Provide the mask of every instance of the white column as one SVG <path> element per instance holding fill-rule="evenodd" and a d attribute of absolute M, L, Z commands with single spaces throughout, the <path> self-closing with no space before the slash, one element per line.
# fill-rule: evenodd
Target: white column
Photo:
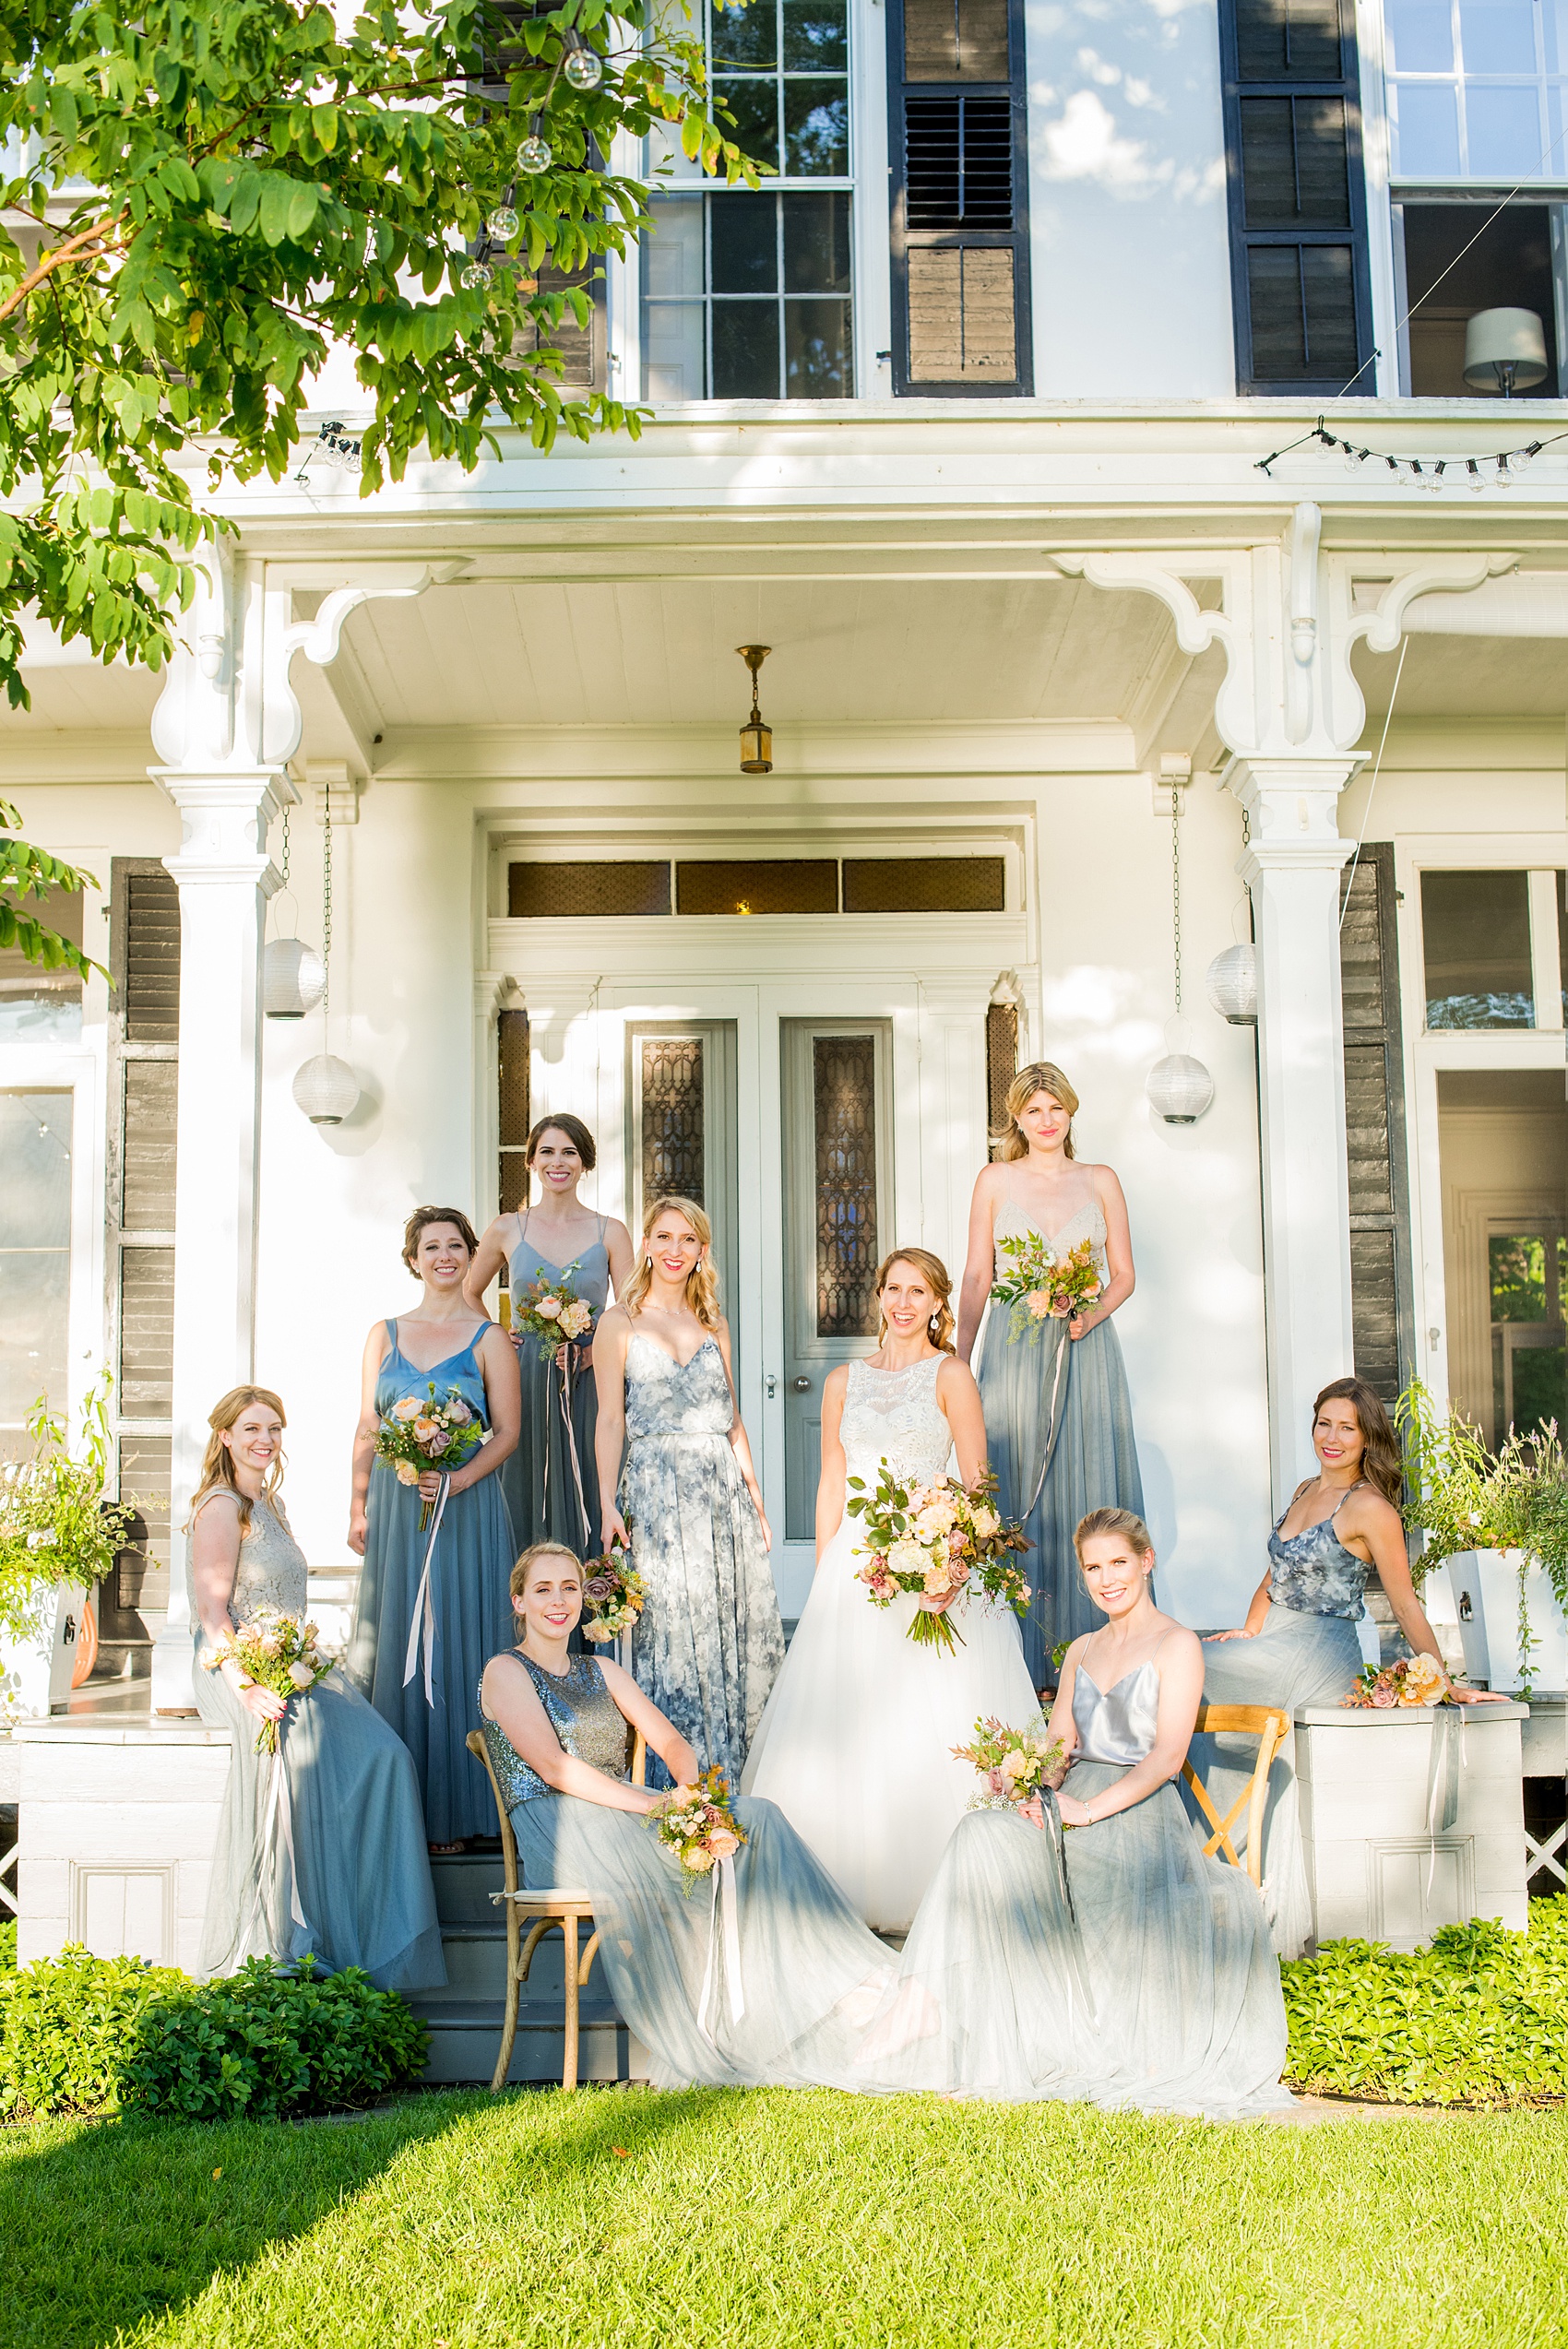
<path fill-rule="evenodd" d="M 179 809 L 184 828 L 182 851 L 163 861 L 181 890 L 181 967 L 175 1230 L 171 1607 L 154 1651 L 152 1702 L 157 1713 L 192 1711 L 190 1618 L 184 1583 L 183 1527 L 207 1442 L 208 1412 L 225 1391 L 252 1378 L 260 1085 L 260 963 L 267 900 L 279 883 L 266 851 L 269 822 L 298 793 L 280 767 L 232 768 L 216 772 L 165 768 L 150 770 Z"/>
<path fill-rule="evenodd" d="M 1348 1208 L 1339 945 L 1339 874 L 1354 846 L 1337 833 L 1337 798 L 1358 762 L 1342 759 L 1240 760 L 1227 779 L 1250 815 L 1252 837 L 1237 867 L 1252 891 L 1256 943 L 1265 1280 L 1273 1483 L 1277 1509 L 1313 1465 L 1310 1432 L 1312 1401 L 1323 1385 L 1353 1370 Z"/>

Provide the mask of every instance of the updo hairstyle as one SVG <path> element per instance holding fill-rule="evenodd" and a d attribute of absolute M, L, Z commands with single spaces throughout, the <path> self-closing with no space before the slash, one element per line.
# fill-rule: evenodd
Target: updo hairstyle
<path fill-rule="evenodd" d="M 1087 1539 L 1104 1536 L 1123 1536 L 1134 1552 L 1140 1559 L 1149 1556 L 1153 1549 L 1152 1539 L 1144 1520 L 1133 1512 L 1120 1507 L 1105 1506 L 1090 1512 L 1077 1523 L 1073 1538 L 1081 1572 L 1083 1567 L 1083 1548 Z"/>
<path fill-rule="evenodd" d="M 1071 1119 L 1079 1108 L 1079 1097 L 1056 1064 L 1039 1061 L 1020 1070 L 1010 1084 L 1005 1098 L 1005 1124 L 992 1134 L 991 1140 L 998 1146 L 998 1157 L 1004 1163 L 1027 1157 L 1029 1146 L 1017 1121 L 1031 1097 L 1043 1091 L 1056 1099 Z M 1076 1157 L 1070 1126 L 1063 1145 L 1063 1155 L 1069 1161 Z"/>
<path fill-rule="evenodd" d="M 445 1223 L 450 1224 L 457 1229 L 471 1259 L 478 1252 L 479 1240 L 471 1224 L 463 1211 L 452 1207 L 426 1204 L 416 1208 L 406 1221 L 401 1259 L 410 1272 L 417 1276 L 416 1255 L 422 1233 L 429 1226 Z"/>
<path fill-rule="evenodd" d="M 932 1343 L 943 1353 L 954 1354 L 954 1317 L 951 1308 L 952 1279 L 942 1261 L 932 1252 L 921 1246 L 893 1248 L 879 1265 L 875 1279 L 875 1291 L 879 1303 L 879 1343 L 886 1337 L 888 1323 L 880 1308 L 880 1299 L 895 1263 L 903 1262 L 912 1266 L 936 1295 L 938 1304 L 927 1325 Z"/>
<path fill-rule="evenodd" d="M 509 1579 L 509 1593 L 514 1600 L 525 1595 L 530 1573 L 537 1563 L 544 1558 L 559 1557 L 582 1573 L 582 1562 L 567 1545 L 554 1540 L 543 1540 L 529 1547 L 519 1555 L 511 1572 Z"/>

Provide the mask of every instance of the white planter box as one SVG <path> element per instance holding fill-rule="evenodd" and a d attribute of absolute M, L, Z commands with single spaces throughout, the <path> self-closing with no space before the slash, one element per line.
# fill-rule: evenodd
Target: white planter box
<path fill-rule="evenodd" d="M 1467 1676 L 1497 1691 L 1518 1691 L 1522 1681 L 1517 1633 L 1519 1552 L 1487 1549 L 1457 1553 L 1447 1561 L 1447 1574 L 1458 1619 Z M 1561 1691 L 1568 1686 L 1568 1626 L 1543 1567 L 1531 1563 L 1526 1573 L 1526 1595 L 1531 1637 L 1530 1677 L 1533 1688 Z"/>
<path fill-rule="evenodd" d="M 86 1585 L 68 1584 L 45 1586 L 39 1593 L 39 1624 L 34 1634 L 18 1639 L 0 1632 L 0 1722 L 47 1718 L 53 1705 L 64 1704 L 70 1694 L 77 1633 L 89 1595 Z"/>

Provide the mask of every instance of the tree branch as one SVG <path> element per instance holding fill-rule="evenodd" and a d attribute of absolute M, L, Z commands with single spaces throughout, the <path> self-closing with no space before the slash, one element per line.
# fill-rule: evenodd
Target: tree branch
<path fill-rule="evenodd" d="M 0 323 L 23 303 L 31 291 L 48 280 L 58 267 L 85 255 L 101 244 L 107 232 L 117 226 L 125 215 L 122 210 L 82 231 L 46 255 L 0 303 Z"/>

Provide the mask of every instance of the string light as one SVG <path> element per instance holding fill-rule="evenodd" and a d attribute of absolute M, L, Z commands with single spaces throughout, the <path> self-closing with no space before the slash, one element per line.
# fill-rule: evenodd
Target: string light
<path fill-rule="evenodd" d="M 1370 448 L 1327 430 L 1320 416 L 1312 430 L 1253 465 L 1271 478 L 1272 465 L 1295 449 L 1314 443 L 1329 452 L 1341 452 L 1347 473 L 1358 476 L 1368 463 L 1381 462 L 1394 478 L 1394 484 L 1442 494 L 1445 474 L 1463 469 L 1467 486 L 1478 492 L 1488 486 L 1488 474 L 1481 469 L 1495 469 L 1495 486 L 1509 489 L 1544 450 L 1568 437 L 1568 433 L 1559 433 L 1478 458 L 1405 457 Z"/>

